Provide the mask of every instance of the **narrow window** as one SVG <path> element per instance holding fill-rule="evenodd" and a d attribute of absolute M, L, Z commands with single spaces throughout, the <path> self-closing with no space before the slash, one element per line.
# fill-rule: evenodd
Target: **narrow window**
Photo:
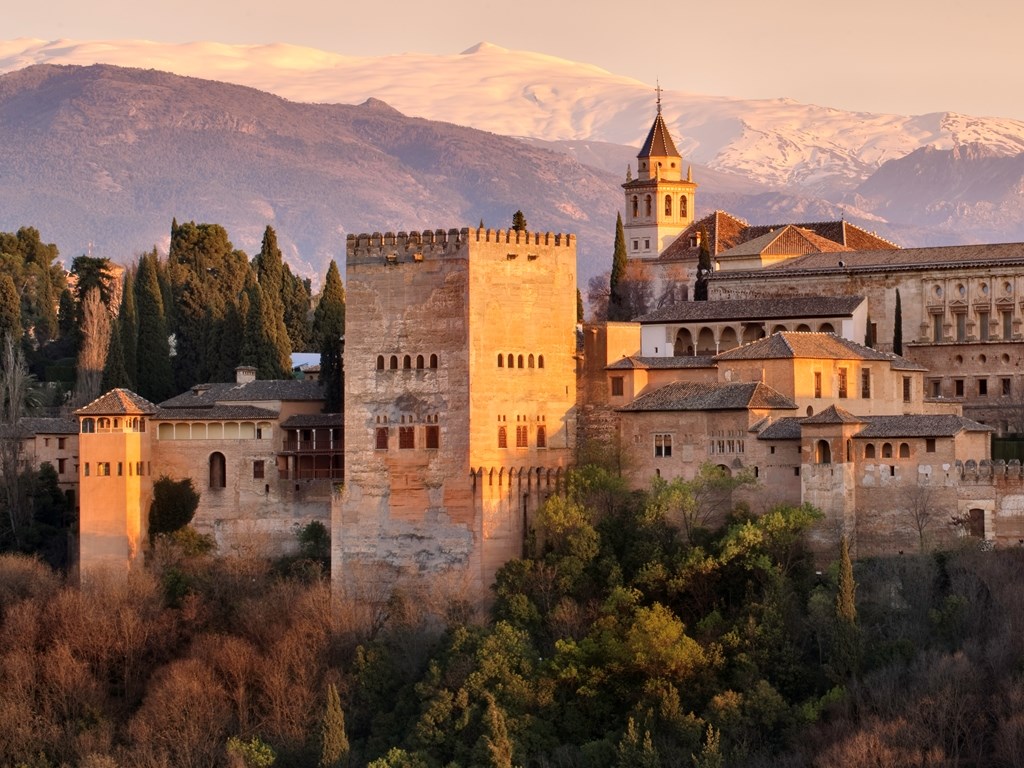
<path fill-rule="evenodd" d="M 405 355 L 403 359 L 403 369 L 408 370 L 412 368 L 412 360 L 410 355 Z"/>
<path fill-rule="evenodd" d="M 385 370 L 385 360 L 383 355 L 377 355 L 376 368 L 378 370 Z"/>
<path fill-rule="evenodd" d="M 521 369 L 524 368 L 524 359 L 523 355 L 519 354 L 517 358 L 517 367 Z"/>
<path fill-rule="evenodd" d="M 942 321 L 943 319 L 941 314 L 934 314 L 932 317 L 933 332 L 932 334 L 934 343 L 942 343 Z"/>
<path fill-rule="evenodd" d="M 911 402 L 912 386 L 912 381 L 910 377 L 903 377 L 903 401 L 907 403 Z"/>
<path fill-rule="evenodd" d="M 405 426 L 403 427 L 399 427 L 399 449 L 415 449 L 415 428 L 411 426 Z"/>
<path fill-rule="evenodd" d="M 395 354 L 390 357 L 390 370 L 398 370 L 398 358 Z"/>
<path fill-rule="evenodd" d="M 83 464 L 83 473 L 86 477 L 90 476 L 90 466 L 88 462 L 87 462 Z"/>
<path fill-rule="evenodd" d="M 546 448 L 546 427 L 542 425 L 537 427 L 537 435 L 536 440 L 538 448 Z"/>
<path fill-rule="evenodd" d="M 1001 312 L 1002 322 L 1002 336 L 1003 340 L 1012 340 L 1012 311 L 1008 310 L 1004 310 Z"/>
<path fill-rule="evenodd" d="M 865 447 L 864 451 L 864 455 L 865 459 L 874 459 L 876 456 L 875 447 L 873 443 L 868 443 Z"/>
<path fill-rule="evenodd" d="M 645 195 L 645 216 L 650 217 L 652 214 L 652 197 L 649 195 Z"/>
<path fill-rule="evenodd" d="M 680 217 L 686 217 L 688 208 L 688 199 L 685 195 L 680 197 L 679 206 L 679 213 Z"/>
<path fill-rule="evenodd" d="M 265 476 L 265 460 L 254 460 L 253 465 L 253 479 L 263 479 Z"/>
<path fill-rule="evenodd" d="M 847 369 L 841 367 L 838 371 L 838 397 L 842 399 L 847 398 L 848 391 L 847 386 L 848 380 Z"/>
<path fill-rule="evenodd" d="M 964 397 L 964 379 L 956 379 L 954 382 L 955 397 Z"/>
<path fill-rule="evenodd" d="M 665 195 L 665 205 L 664 210 L 667 217 L 672 215 L 672 200 L 671 195 Z"/>
<path fill-rule="evenodd" d="M 499 368 L 503 368 L 504 366 L 504 358 L 503 354 L 499 353 L 497 357 L 497 364 Z"/>
<path fill-rule="evenodd" d="M 817 464 L 831 464 L 831 451 L 829 442 L 826 440 L 819 440 L 816 445 L 815 458 Z"/>
<path fill-rule="evenodd" d="M 619 397 L 623 396 L 624 390 L 624 377 L 620 376 L 611 377 L 611 395 L 614 396 Z"/>
<path fill-rule="evenodd" d="M 62 450 L 65 449 L 66 442 L 66 438 L 58 438 L 58 449 Z"/>
<path fill-rule="evenodd" d="M 123 476 L 123 462 L 118 462 L 117 465 L 117 476 Z"/>
<path fill-rule="evenodd" d="M 512 354 L 508 354 L 507 357 L 507 367 L 510 369 L 514 368 L 514 357 Z"/>
<path fill-rule="evenodd" d="M 644 242 L 644 246 L 645 250 L 649 250 L 650 248 L 650 239 L 645 237 Z"/>
<path fill-rule="evenodd" d="M 425 365 L 425 360 L 423 355 L 417 355 L 416 362 L 416 369 L 420 370 L 424 369 Z"/>
<path fill-rule="evenodd" d="M 821 372 L 814 372 L 814 398 L 822 398 L 822 376 Z"/>
<path fill-rule="evenodd" d="M 982 397 L 987 396 L 987 379 L 979 379 L 977 383 L 978 389 L 978 395 Z"/>
<path fill-rule="evenodd" d="M 437 354 L 431 354 L 429 361 L 429 367 L 432 369 L 438 369 L 438 358 Z"/>
<path fill-rule="evenodd" d="M 936 398 L 941 397 L 941 379 L 936 379 L 931 381 L 931 389 L 932 397 Z"/>
<path fill-rule="evenodd" d="M 1001 392 L 1002 396 L 1007 397 L 1011 395 L 1011 378 L 1005 377 L 1000 379 L 1001 385 Z"/>
<path fill-rule="evenodd" d="M 672 456 L 672 434 L 654 434 L 654 457 L 667 458 Z"/>
<path fill-rule="evenodd" d="M 639 251 L 639 240 L 633 240 L 632 243 L 633 248 L 631 248 L 635 251 Z"/>
<path fill-rule="evenodd" d="M 892 458 L 893 453 L 892 450 L 892 445 L 889 443 L 884 443 L 882 447 L 882 458 Z"/>
<path fill-rule="evenodd" d="M 871 380 L 870 369 L 862 369 L 861 380 L 862 386 L 861 397 L 864 399 L 870 399 L 871 395 Z"/>
<path fill-rule="evenodd" d="M 528 427 L 524 425 L 518 425 L 516 428 L 516 448 L 528 448 Z"/>
<path fill-rule="evenodd" d="M 439 449 L 439 427 L 435 425 L 426 426 L 425 439 L 426 437 L 426 449 Z"/>
<path fill-rule="evenodd" d="M 388 450 L 388 433 L 389 431 L 387 427 L 377 427 L 375 433 L 375 450 Z"/>
<path fill-rule="evenodd" d="M 634 195 L 632 198 L 632 217 L 634 218 L 638 217 L 639 213 L 639 202 L 638 197 Z M 636 249 L 636 245 L 634 240 L 634 250 Z"/>
<path fill-rule="evenodd" d="M 538 355 L 538 368 L 543 369 L 544 367 L 544 359 L 543 355 Z"/>
<path fill-rule="evenodd" d="M 528 355 L 528 368 L 534 368 L 535 362 L 535 360 L 533 354 Z"/>
<path fill-rule="evenodd" d="M 82 420 L 81 429 L 82 433 L 95 433 L 95 421 L 91 418 L 87 418 Z"/>
<path fill-rule="evenodd" d="M 926 452 L 930 453 L 934 453 L 936 450 L 936 442 L 935 438 L 926 438 Z"/>
<path fill-rule="evenodd" d="M 966 337 L 966 313 L 962 312 L 956 314 L 956 339 L 959 343 L 965 341 Z"/>
<path fill-rule="evenodd" d="M 498 447 L 502 449 L 506 449 L 508 447 L 507 442 L 507 428 L 504 426 L 500 426 L 498 430 Z"/>
<path fill-rule="evenodd" d="M 910 458 L 910 449 L 909 444 L 904 442 L 900 444 L 899 449 L 899 458 Z"/>
<path fill-rule="evenodd" d="M 58 474 L 64 474 L 66 470 L 66 459 L 62 458 L 58 458 Z"/>
<path fill-rule="evenodd" d="M 209 456 L 209 488 L 222 488 L 226 487 L 226 463 L 224 455 L 219 452 L 215 452 Z"/>
<path fill-rule="evenodd" d="M 990 316 L 989 312 L 985 311 L 983 312 L 979 312 L 978 318 L 979 326 L 979 339 L 982 341 L 988 341 L 990 338 Z"/>

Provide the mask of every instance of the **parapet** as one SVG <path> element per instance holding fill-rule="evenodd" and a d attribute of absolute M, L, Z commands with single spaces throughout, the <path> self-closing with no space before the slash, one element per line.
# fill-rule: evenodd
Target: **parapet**
<path fill-rule="evenodd" d="M 368 263 L 379 262 L 392 263 L 421 261 L 425 258 L 438 258 L 453 255 L 464 245 L 472 241 L 484 243 L 532 245 L 569 248 L 575 245 L 575 234 L 545 233 L 514 230 L 495 230 L 483 228 L 444 229 L 416 232 L 397 232 L 349 234 L 346 240 L 346 263 Z"/>

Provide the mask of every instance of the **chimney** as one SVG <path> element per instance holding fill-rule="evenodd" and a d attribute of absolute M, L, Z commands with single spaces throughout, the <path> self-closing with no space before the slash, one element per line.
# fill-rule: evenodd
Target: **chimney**
<path fill-rule="evenodd" d="M 235 368 L 236 376 L 236 383 L 243 384 L 255 381 L 257 369 L 252 366 L 239 366 Z"/>

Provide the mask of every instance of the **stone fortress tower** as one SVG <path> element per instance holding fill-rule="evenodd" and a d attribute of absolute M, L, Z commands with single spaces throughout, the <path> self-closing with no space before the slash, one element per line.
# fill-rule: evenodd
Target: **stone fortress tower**
<path fill-rule="evenodd" d="M 656 118 L 637 157 L 637 179 L 628 178 L 624 184 L 626 217 L 623 224 L 629 258 L 656 257 L 672 244 L 693 221 L 696 185 L 688 168 L 685 180 L 682 175 L 682 160 L 661 114 L 661 102 L 659 93 Z"/>
<path fill-rule="evenodd" d="M 332 505 L 332 554 L 335 591 L 358 590 L 406 579 L 427 589 L 432 577 L 456 578 L 467 597 L 479 597 L 504 562 L 520 555 L 536 507 L 556 490 L 574 451 L 576 387 L 576 249 L 575 236 L 480 229 L 349 236 L 347 243 L 347 304 L 345 366 L 346 484 Z"/>

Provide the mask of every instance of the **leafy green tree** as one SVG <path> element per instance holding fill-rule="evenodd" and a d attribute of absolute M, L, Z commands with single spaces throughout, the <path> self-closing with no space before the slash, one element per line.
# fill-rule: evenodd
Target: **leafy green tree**
<path fill-rule="evenodd" d="M 249 741 L 244 741 L 240 738 L 232 736 L 228 740 L 226 749 L 230 762 L 231 768 L 270 768 L 276 760 L 276 755 L 273 749 L 257 736 L 252 737 Z"/>
<path fill-rule="evenodd" d="M 896 289 L 894 319 L 893 342 L 893 353 L 897 355 L 902 355 L 902 315 L 901 298 L 899 289 Z"/>
<path fill-rule="evenodd" d="M 341 411 L 343 406 L 343 338 L 345 331 L 345 293 L 336 262 L 332 259 L 327 272 L 324 287 L 314 315 L 313 324 L 313 334 L 316 340 L 321 354 L 320 369 L 320 380 L 323 387 L 325 400 L 324 411 L 329 413 Z"/>
<path fill-rule="evenodd" d="M 708 284 L 712 271 L 712 263 L 709 237 L 706 228 L 702 226 L 699 232 L 700 242 L 698 261 L 698 271 L 694 289 L 694 300 L 700 301 L 704 301 L 708 299 Z"/>
<path fill-rule="evenodd" d="M 138 310 L 137 378 L 136 387 L 139 394 L 155 403 L 171 397 L 174 393 L 167 328 L 165 319 L 163 299 L 158 282 L 158 258 L 155 250 L 140 259 L 135 283 L 136 303 Z"/>
<path fill-rule="evenodd" d="M 65 287 L 60 294 L 58 304 L 58 330 L 59 334 L 62 339 L 72 339 L 75 337 L 76 325 L 76 311 L 74 299 L 69 289 Z"/>
<path fill-rule="evenodd" d="M 720 745 L 721 736 L 719 731 L 709 724 L 707 728 L 705 739 L 700 752 L 698 755 L 692 755 L 692 759 L 694 768 L 724 768 L 725 764 Z"/>
<path fill-rule="evenodd" d="M 618 746 L 616 768 L 660 768 L 661 764 L 660 756 L 652 741 L 650 731 L 645 730 L 641 737 L 635 721 L 631 716 L 628 721 L 627 728 Z"/>
<path fill-rule="evenodd" d="M 484 733 L 482 739 L 486 752 L 484 765 L 494 768 L 513 768 L 513 745 L 509 735 L 505 715 L 492 694 L 485 693 L 486 708 L 484 715 Z"/>
<path fill-rule="evenodd" d="M 621 214 L 617 214 L 612 265 L 609 282 L 609 293 L 608 320 L 613 321 L 631 320 L 630 311 L 624 292 L 628 261 L 624 232 Z"/>
<path fill-rule="evenodd" d="M 176 481 L 165 475 L 160 477 L 153 485 L 153 497 L 149 518 L 149 534 L 151 542 L 159 535 L 172 533 L 187 526 L 192 520 L 198 507 L 200 495 L 195 491 L 191 477 Z"/>
<path fill-rule="evenodd" d="M 332 682 L 327 689 L 327 698 L 320 730 L 320 756 L 318 764 L 319 768 L 340 768 L 348 763 L 350 748 L 345 726 L 345 720 L 336 686 Z"/>
<path fill-rule="evenodd" d="M 576 321 L 578 324 L 584 322 L 584 305 L 581 291 L 577 287 L 576 294 Z"/>
<path fill-rule="evenodd" d="M 512 220 L 512 230 L 519 232 L 524 232 L 528 229 L 526 217 L 521 210 L 517 210 L 513 215 Z"/>
<path fill-rule="evenodd" d="M 71 274 L 76 277 L 76 292 L 79 302 L 94 288 L 98 290 L 103 304 L 109 306 L 112 299 L 112 265 L 109 259 L 102 257 L 83 256 L 75 257 L 72 263 Z"/>
<path fill-rule="evenodd" d="M 23 336 L 23 330 L 21 324 L 21 304 L 17 289 L 11 276 L 7 274 L 0 274 L 0 338 L 7 336 L 20 343 Z"/>

